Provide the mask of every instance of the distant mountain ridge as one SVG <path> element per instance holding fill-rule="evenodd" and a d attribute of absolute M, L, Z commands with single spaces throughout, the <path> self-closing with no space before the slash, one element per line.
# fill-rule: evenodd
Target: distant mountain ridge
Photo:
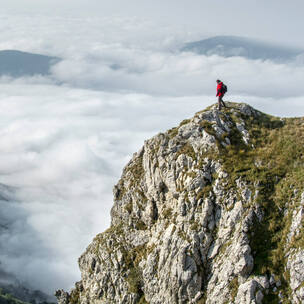
<path fill-rule="evenodd" d="M 38 75 L 46 75 L 50 74 L 50 70 L 51 66 L 59 62 L 61 59 L 57 57 L 53 57 L 39 54 L 35 54 L 16 50 L 2 50 L 0 53 L 0 77 L 5 75 L 13 77 L 31 76 Z"/>
<path fill-rule="evenodd" d="M 287 61 L 291 60 L 304 52 L 304 50 L 294 48 L 290 47 L 280 46 L 275 44 L 259 41 L 252 39 L 242 37 L 232 36 L 217 36 L 206 39 L 185 44 L 181 51 L 186 52 L 193 52 L 198 54 L 210 56 L 212 55 L 216 55 L 224 57 L 233 57 L 238 56 L 243 57 L 254 60 L 259 59 L 266 60 L 283 61 Z"/>
<path fill-rule="evenodd" d="M 19 290 L 15 288 L 13 288 L 12 292 L 8 291 L 4 287 L 4 289 L 0 288 L 0 304 L 50 304 L 54 304 L 54 302 L 50 302 L 46 301 L 51 298 L 39 291 L 31 291 L 21 286 L 19 286 Z"/>

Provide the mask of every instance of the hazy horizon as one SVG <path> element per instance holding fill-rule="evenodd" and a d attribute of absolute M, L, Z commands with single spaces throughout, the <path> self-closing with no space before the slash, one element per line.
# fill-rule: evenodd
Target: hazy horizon
<path fill-rule="evenodd" d="M 15 78 L 0 77 L 0 135 L 0 183 L 14 188 L 9 201 L 1 199 L 1 224 L 9 228 L 0 230 L 0 267 L 31 287 L 51 293 L 58 288 L 70 288 L 80 277 L 76 260 L 96 234 L 106 229 L 110 223 L 110 209 L 112 205 L 112 188 L 118 180 L 123 167 L 147 138 L 177 125 L 181 121 L 215 102 L 215 80 L 220 77 L 228 86 L 228 92 L 224 99 L 236 102 L 245 102 L 264 112 L 279 116 L 304 116 L 304 86 L 304 57 L 300 56 L 287 63 L 277 63 L 270 60 L 250 60 L 239 57 L 206 56 L 178 51 L 184 43 L 219 35 L 235 35 L 275 42 L 289 47 L 296 46 L 304 47 L 304 41 L 299 40 L 298 29 L 303 27 L 301 13 L 304 3 L 296 0 L 297 5 L 272 1 L 248 3 L 233 1 L 215 5 L 208 1 L 174 1 L 162 2 L 134 1 L 127 4 L 121 1 L 56 1 L 13 0 L 3 5 L 0 22 L 1 29 L 0 50 L 12 49 L 62 58 L 63 60 L 52 67 L 50 75 Z M 220 4 L 224 11 L 221 19 L 218 12 Z"/>

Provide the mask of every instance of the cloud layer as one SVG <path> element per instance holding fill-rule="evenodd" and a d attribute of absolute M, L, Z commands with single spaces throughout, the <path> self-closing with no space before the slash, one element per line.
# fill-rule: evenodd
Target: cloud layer
<path fill-rule="evenodd" d="M 200 38 L 197 33 L 185 33 L 179 28 L 160 28 L 147 21 L 116 18 L 94 19 L 24 17 L 8 16 L 15 26 L 8 25 L 0 39 L 0 49 L 17 49 L 62 57 L 63 61 L 52 68 L 52 76 L 13 79 L 6 77 L 0 78 L 0 183 L 11 186 L 8 191 L 9 200 L 1 199 L 0 240 L 0 266 L 23 282 L 30 282 L 31 286 L 51 293 L 57 288 L 69 288 L 79 277 L 77 259 L 96 233 L 103 231 L 109 224 L 109 212 L 112 205 L 112 188 L 132 154 L 140 148 L 144 140 L 179 123 L 196 112 L 215 102 L 215 80 L 220 77 L 229 85 L 228 100 L 247 102 L 261 110 L 272 114 L 286 116 L 303 116 L 304 68 L 301 58 L 290 64 L 276 64 L 270 61 L 250 60 L 236 57 L 232 58 L 209 57 L 177 52 L 183 42 Z M 2 26 L 6 20 L 4 15 Z"/>
<path fill-rule="evenodd" d="M 213 2 L 209 0 L 194 0 L 186 2 L 185 0 L 156 0 L 152 1 L 146 0 L 132 0 L 127 2 L 123 0 L 114 0 L 110 1 L 104 0 L 46 0 L 42 1 L 32 0 L 12 0 L 3 2 L 1 7 L 2 11 L 10 10 L 10 11 L 26 13 L 31 18 L 38 14 L 44 13 L 47 16 L 57 16 L 68 18 L 72 16 L 82 16 L 83 19 L 89 20 L 92 16 L 99 17 L 104 17 L 116 15 L 132 17 L 136 16 L 145 19 L 153 19 L 155 22 L 154 30 L 163 29 L 165 23 L 168 24 L 180 25 L 185 30 L 199 29 L 210 35 L 215 35 L 222 34 L 229 35 L 252 36 L 269 40 L 274 40 L 288 44 L 293 43 L 300 44 L 304 43 L 299 37 L 299 29 L 303 28 L 303 23 L 302 12 L 304 8 L 304 4 L 302 0 L 293 0 L 292 5 L 286 1 L 269 0 L 266 2 L 262 0 L 249 1 L 236 0 Z M 83 20 L 79 20 L 79 28 L 81 28 Z M 44 20 L 41 20 L 39 26 L 45 24 Z"/>
<path fill-rule="evenodd" d="M 299 56 L 296 60 L 289 64 L 276 64 L 271 61 L 249 60 L 237 57 L 231 58 L 224 58 L 217 56 L 201 56 L 189 53 L 182 53 L 178 51 L 185 41 L 194 41 L 204 37 L 204 31 L 183 31 L 183 27 L 175 26 L 156 26 L 153 22 L 137 18 L 123 18 L 119 17 L 95 18 L 90 19 L 35 16 L 25 17 L 4 15 L 1 19 L 5 22 L 9 18 L 10 22 L 0 38 L 0 49 L 16 49 L 60 57 L 65 59 L 53 68 L 53 83 L 63 83 L 77 87 L 116 92 L 137 92 L 145 94 L 179 96 L 202 94 L 214 95 L 214 80 L 219 77 L 226 81 L 234 94 L 251 95 L 275 98 L 293 96 L 302 96 L 304 92 L 304 87 L 299 85 L 304 77 L 304 55 Z"/>
<path fill-rule="evenodd" d="M 271 61 L 249 60 L 239 57 L 225 58 L 214 55 L 210 56 L 196 55 L 192 53 L 164 52 L 112 46 L 108 46 L 88 52 L 81 58 L 65 60 L 55 65 L 52 71 L 56 80 L 75 86 L 89 88 L 97 90 L 107 90 L 121 92 L 137 92 L 158 95 L 180 96 L 204 94 L 213 94 L 215 79 L 222 77 L 235 94 L 248 94 L 262 97 L 302 96 L 304 92 L 304 87 L 298 84 L 304 77 L 304 65 L 299 62 L 288 64 L 277 64 Z"/>
<path fill-rule="evenodd" d="M 139 149 L 145 139 L 160 131 L 173 126 L 180 120 L 207 105 L 200 97 L 186 98 L 156 98 L 147 95 L 106 93 L 44 85 L 33 85 L 13 83 L 0 86 L 2 94 L 1 105 L 3 115 L 0 127 L 0 182 L 15 188 L 10 201 L 1 201 L 3 213 L 2 222 L 7 223 L 8 228 L 0 234 L 0 243 L 5 245 L 1 251 L 0 259 L 6 271 L 15 274 L 21 281 L 30 282 L 33 288 L 38 288 L 50 292 L 59 287 L 69 287 L 78 277 L 77 258 L 95 235 L 108 227 L 110 208 L 112 204 L 112 187 L 118 179 L 122 169 L 133 153 Z M 22 92 L 21 96 L 15 95 L 14 92 Z M 187 103 L 187 110 L 183 109 Z"/>

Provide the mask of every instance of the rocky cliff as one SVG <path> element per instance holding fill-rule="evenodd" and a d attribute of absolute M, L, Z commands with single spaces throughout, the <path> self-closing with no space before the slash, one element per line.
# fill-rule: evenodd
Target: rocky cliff
<path fill-rule="evenodd" d="M 71 292 L 57 291 L 57 296 L 60 304 L 149 303 L 153 304 L 194 303 L 220 304 L 229 303 L 304 303 L 304 234 L 303 225 L 304 203 L 304 118 L 277 118 L 262 113 L 245 104 L 229 103 L 229 108 L 219 112 L 215 105 L 195 114 L 193 118 L 183 121 L 179 126 L 146 141 L 142 149 L 136 153 L 124 169 L 120 180 L 114 188 L 114 204 L 111 212 L 112 220 L 110 228 L 96 237 L 79 260 L 82 277 Z"/>

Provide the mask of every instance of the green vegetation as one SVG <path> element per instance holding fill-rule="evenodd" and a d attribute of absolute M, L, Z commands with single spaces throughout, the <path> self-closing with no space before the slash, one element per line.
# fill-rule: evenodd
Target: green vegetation
<path fill-rule="evenodd" d="M 165 209 L 162 213 L 163 217 L 166 219 L 171 219 L 172 215 L 172 208 L 169 208 Z"/>
<path fill-rule="evenodd" d="M 149 302 L 147 302 L 144 295 L 142 295 L 138 302 L 138 304 L 149 304 Z"/>
<path fill-rule="evenodd" d="M 141 301 L 145 300 L 143 299 L 144 295 L 142 290 L 143 284 L 143 280 L 141 271 L 139 267 L 139 264 L 142 259 L 146 258 L 148 254 L 154 250 L 154 246 L 150 247 L 146 246 L 146 244 L 145 244 L 132 248 L 134 249 L 128 250 L 124 250 L 123 252 L 125 263 L 124 268 L 125 266 L 125 270 L 127 273 L 127 277 L 126 279 L 129 287 L 129 291 L 132 293 L 136 293 L 140 295 L 141 297 Z"/>
<path fill-rule="evenodd" d="M 242 120 L 246 123 L 246 128 L 250 133 L 250 143 L 247 147 L 243 141 L 241 134 L 234 125 L 229 135 L 232 145 L 227 147 L 219 146 L 220 150 L 219 157 L 224 169 L 229 175 L 226 191 L 236 188 L 236 180 L 240 178 L 252 189 L 257 187 L 259 192 L 254 204 L 258 205 L 263 213 L 264 218 L 261 223 L 256 217 L 251 233 L 252 237 L 250 244 L 255 257 L 254 274 L 260 275 L 273 273 L 277 274 L 282 282 L 281 289 L 286 297 L 289 292 L 287 288 L 285 270 L 285 253 L 288 248 L 286 239 L 291 223 L 291 212 L 284 217 L 288 202 L 298 202 L 300 193 L 296 190 L 303 189 L 304 181 L 304 120 L 300 118 L 286 119 L 285 120 L 260 113 L 259 117 L 255 118 L 241 115 Z M 290 246 L 304 248 L 304 232 L 302 228 L 300 232 L 292 241 Z M 269 293 L 267 303 L 277 303 L 277 295 Z"/>
<path fill-rule="evenodd" d="M 278 295 L 272 292 L 271 292 L 267 294 L 265 294 L 263 299 L 263 303 L 272 304 L 276 304 L 280 303 L 280 299 L 279 299 Z M 282 303 L 286 304 L 290 304 L 292 303 L 288 300 L 286 300 Z"/>
<path fill-rule="evenodd" d="M 137 185 L 137 188 L 133 190 L 133 201 L 132 201 L 130 197 L 127 198 L 123 207 L 128 213 L 129 215 L 132 213 L 133 209 L 133 202 L 137 205 L 137 207 L 143 210 L 146 207 L 148 200 L 145 194 L 142 190 L 138 189 L 141 186 Z"/>
<path fill-rule="evenodd" d="M 130 188 L 135 187 L 142 178 L 144 173 L 143 162 L 143 155 L 141 154 L 136 157 L 133 162 L 132 162 L 124 169 L 124 173 L 129 172 L 131 173 L 131 182 L 128 188 Z M 116 197 L 114 197 L 118 200 L 121 200 L 125 194 L 126 194 L 127 190 L 124 184 L 123 178 L 121 178 L 116 186 L 117 192 Z"/>
<path fill-rule="evenodd" d="M 130 215 L 133 209 L 132 202 L 131 201 L 129 202 L 128 203 L 124 205 L 124 208 Z"/>
<path fill-rule="evenodd" d="M 197 158 L 197 156 L 192 146 L 187 141 L 178 151 L 175 156 L 175 159 L 177 159 L 179 155 L 184 154 L 191 157 L 194 160 L 198 159 Z"/>
<path fill-rule="evenodd" d="M 203 121 L 201 127 L 216 138 L 218 151 L 207 152 L 203 155 L 197 155 L 191 145 L 187 142 L 183 144 L 175 154 L 175 161 L 182 153 L 197 161 L 197 167 L 201 168 L 205 157 L 219 161 L 227 174 L 225 190 L 230 193 L 237 190 L 237 180 L 241 179 L 252 192 L 252 200 L 249 204 L 255 204 L 263 216 L 263 220 L 256 217 L 249 233 L 250 245 L 254 259 L 253 275 L 266 275 L 275 274 L 282 284 L 279 289 L 287 300 L 290 291 L 288 286 L 289 274 L 285 269 L 286 261 L 286 252 L 291 248 L 304 248 L 304 229 L 302 224 L 299 232 L 288 245 L 287 236 L 292 220 L 292 212 L 297 206 L 304 183 L 304 118 L 298 118 L 282 119 L 261 113 L 257 117 L 244 115 L 233 109 L 225 110 L 221 117 L 222 121 L 229 121 L 231 131 L 218 138 L 211 122 Z M 144 245 L 133 248 L 123 248 L 123 237 L 111 246 L 120 248 L 125 260 L 123 272 L 126 276 L 130 292 L 137 293 L 140 297 L 139 303 L 147 303 L 142 292 L 142 280 L 139 262 L 152 251 Z M 144 192 L 136 190 L 144 172 L 141 155 L 126 168 L 131 174 L 131 187 L 138 195 L 138 202 L 145 203 L 147 199 Z M 207 198 L 212 192 L 212 185 L 209 180 L 200 192 L 196 194 L 196 200 Z M 236 124 L 243 122 L 250 135 L 250 141 L 248 145 L 244 144 L 243 137 Z M 103 234 L 104 239 L 114 234 L 120 237 L 124 234 L 122 227 L 112 227 Z M 278 297 L 277 292 L 270 291 L 265 297 L 264 303 L 278 303 Z M 232 299 L 235 298 L 238 288 L 238 280 L 236 276 L 229 284 Z M 171 208 L 165 207 L 161 214 L 164 219 L 169 220 L 174 216 Z M 188 235 L 180 229 L 177 233 L 181 239 L 191 242 Z M 173 128 L 167 132 L 170 140 L 178 134 L 178 128 Z M 137 220 L 136 225 L 136 230 L 142 230 L 147 228 L 143 221 Z M 196 231 L 200 229 L 200 225 L 194 221 L 190 221 L 190 229 Z M 124 207 L 130 215 L 132 211 L 132 205 L 129 201 Z M 232 144 L 225 147 L 222 143 L 227 136 Z M 223 254 L 231 243 L 227 242 L 220 250 Z M 195 171 L 191 172 L 184 173 L 193 178 L 197 177 Z M 178 191 L 184 191 L 183 185 L 179 185 Z M 202 303 L 206 301 L 205 296 L 197 303 Z M 179 127 L 190 121 L 186 120 L 181 123 Z M 101 246 L 107 247 L 105 243 Z M 217 176 L 213 176 L 214 181 Z M 216 234 L 216 230 L 212 233 Z"/>
<path fill-rule="evenodd" d="M 189 123 L 190 121 L 190 119 L 186 119 L 182 121 L 179 126 L 180 127 L 184 125 Z"/>
<path fill-rule="evenodd" d="M 201 114 L 211 110 L 211 108 L 215 105 L 211 105 L 207 107 L 203 110 L 196 113 L 195 116 L 199 116 Z"/>
<path fill-rule="evenodd" d="M 206 296 L 206 294 L 204 293 L 202 297 L 198 300 L 197 304 L 206 304 L 206 299 L 207 301 Z"/>
<path fill-rule="evenodd" d="M 216 133 L 213 127 L 213 124 L 210 122 L 206 120 L 203 120 L 200 124 L 200 125 L 204 130 L 205 131 L 209 134 L 215 136 L 216 136 Z"/>
<path fill-rule="evenodd" d="M 173 128 L 169 130 L 168 131 L 168 135 L 170 139 L 171 139 L 177 136 L 178 132 L 178 128 L 176 127 Z"/>
<path fill-rule="evenodd" d="M 133 187 L 137 185 L 138 183 L 142 178 L 144 173 L 143 162 L 143 155 L 140 155 L 136 158 L 135 158 L 133 162 L 131 162 L 127 169 L 129 173 L 130 171 L 132 175 L 132 177 L 130 187 Z"/>
<path fill-rule="evenodd" d="M 121 271 L 122 276 L 126 277 L 126 280 L 128 284 L 129 290 L 131 293 L 135 293 L 142 297 L 143 296 L 142 287 L 142 281 L 143 281 L 141 273 L 139 266 L 140 261 L 144 258 L 154 250 L 155 246 L 148 246 L 145 244 L 130 248 L 125 246 L 129 243 L 125 239 L 125 232 L 122 224 L 116 226 L 112 226 L 104 232 L 96 236 L 94 240 L 96 245 L 95 246 L 96 250 L 95 254 L 99 259 L 100 263 L 103 263 L 100 258 L 99 253 L 99 247 L 102 246 L 103 250 L 105 250 L 111 255 L 114 253 L 113 248 L 115 248 L 115 251 L 119 251 L 122 253 L 124 262 Z M 75 293 L 75 302 L 72 304 L 78 304 L 77 299 L 78 301 L 79 294 Z M 143 223 L 137 222 L 140 227 L 136 227 L 139 229 L 145 228 Z M 111 247 L 108 247 L 107 241 L 111 239 Z M 108 262 L 112 263 L 111 259 L 108 259 Z M 145 300 L 143 298 L 141 301 Z"/>
<path fill-rule="evenodd" d="M 124 195 L 125 195 L 126 191 L 125 187 L 123 183 L 122 179 L 120 179 L 116 187 L 117 187 L 117 193 L 115 198 L 118 200 L 121 200 Z"/>
<path fill-rule="evenodd" d="M 297 206 L 304 183 L 304 118 L 298 118 L 282 119 L 261 113 L 256 117 L 244 115 L 230 108 L 222 111 L 221 120 L 233 122 L 230 126 L 231 131 L 218 138 L 211 122 L 203 121 L 201 125 L 205 131 L 216 138 L 218 153 L 205 153 L 209 158 L 221 161 L 224 171 L 228 173 L 226 191 L 233 191 L 237 188 L 236 181 L 240 178 L 252 190 L 258 190 L 258 194 L 253 203 L 257 205 L 263 214 L 263 222 L 256 218 L 251 233 L 251 239 L 250 243 L 254 257 L 254 274 L 261 275 L 275 273 L 282 283 L 280 290 L 286 299 L 290 291 L 287 283 L 289 274 L 284 268 L 286 264 L 285 255 L 289 247 L 304 248 L 304 229 L 302 224 L 298 233 L 287 246 L 287 237 L 292 219 L 292 212 Z M 237 128 L 236 123 L 245 122 L 245 128 L 249 131 L 250 139 L 249 146 L 244 143 L 241 132 Z M 212 190 L 211 184 L 207 184 L 197 195 L 196 199 L 206 198 Z M 278 303 L 278 293 L 270 292 L 265 298 L 265 303 Z M 190 147 L 186 144 L 179 152 L 190 156 L 196 160 Z M 230 285 L 233 298 L 237 289 L 237 277 Z M 225 137 L 229 138 L 231 145 L 225 147 L 221 144 Z M 287 213 L 292 204 L 292 209 Z"/>
<path fill-rule="evenodd" d="M 16 298 L 12 295 L 5 292 L 4 292 L 2 288 L 0 288 L 0 304 L 34 304 L 37 302 L 34 300 L 30 302 L 25 302 Z M 56 303 L 52 303 L 44 302 L 40 304 L 54 304 Z"/>
<path fill-rule="evenodd" d="M 130 269 L 130 270 L 126 280 L 127 280 L 129 287 L 129 292 L 134 293 L 138 293 L 136 294 L 142 293 L 141 289 L 142 285 L 141 285 L 142 280 L 141 273 L 137 267 L 134 267 Z"/>
<path fill-rule="evenodd" d="M 190 238 L 185 231 L 184 231 L 180 229 L 179 229 L 177 233 L 179 237 L 180 238 L 189 243 L 191 243 L 191 239 Z"/>
<path fill-rule="evenodd" d="M 168 135 L 169 139 L 171 139 L 177 136 L 179 128 L 184 125 L 189 123 L 190 121 L 190 119 L 186 119 L 182 121 L 178 127 L 170 128 L 172 129 L 168 130 Z"/>
<path fill-rule="evenodd" d="M 146 230 L 147 228 L 146 224 L 141 220 L 138 220 L 136 223 L 136 229 L 139 230 Z"/>
<path fill-rule="evenodd" d="M 238 277 L 234 277 L 229 283 L 230 295 L 231 295 L 232 301 L 234 301 L 236 297 L 239 286 L 238 279 Z"/>
<path fill-rule="evenodd" d="M 228 247 L 232 244 L 232 239 L 231 239 L 226 242 L 227 243 L 222 244 L 219 250 L 219 252 L 217 256 L 217 258 L 220 257 L 222 257 L 226 251 Z M 233 235 L 233 232 L 230 234 Z"/>
<path fill-rule="evenodd" d="M 113 250 L 112 248 L 115 247 L 120 248 L 120 243 L 121 243 L 119 239 L 123 237 L 124 232 L 122 224 L 118 224 L 120 225 L 111 225 L 107 230 L 100 234 L 96 235 L 93 241 L 94 245 L 94 253 L 96 257 L 97 257 L 100 264 L 105 264 L 105 261 L 102 260 L 99 253 L 101 248 L 107 251 L 109 255 L 111 254 Z M 114 244 L 111 246 L 108 245 L 107 241 L 111 239 L 112 240 Z M 109 259 L 110 263 L 113 263 L 111 259 Z"/>
<path fill-rule="evenodd" d="M 210 182 L 202 188 L 198 193 L 196 197 L 196 199 L 197 201 L 203 198 L 207 198 L 212 191 L 212 186 Z"/>
<path fill-rule="evenodd" d="M 76 288 L 72 290 L 70 295 L 69 304 L 80 304 L 80 291 Z"/>
<path fill-rule="evenodd" d="M 30 303 L 21 301 L 14 297 L 10 294 L 2 293 L 4 292 L 0 291 L 0 304 L 28 304 Z"/>
<path fill-rule="evenodd" d="M 191 224 L 190 227 L 191 230 L 195 231 L 199 231 L 201 229 L 201 225 L 200 225 L 195 221 L 194 220 L 189 224 Z"/>

